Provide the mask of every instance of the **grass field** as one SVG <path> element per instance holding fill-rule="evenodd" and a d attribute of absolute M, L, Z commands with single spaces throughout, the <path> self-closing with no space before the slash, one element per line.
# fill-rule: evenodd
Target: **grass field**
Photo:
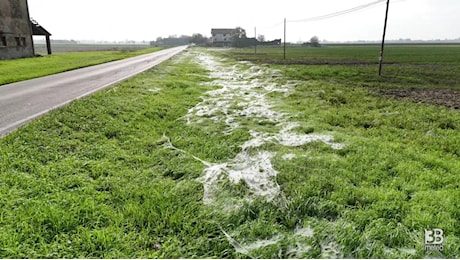
<path fill-rule="evenodd" d="M 364 46 L 351 46 L 329 46 L 322 48 L 287 48 L 286 59 L 283 59 L 283 48 L 259 48 L 258 53 L 254 55 L 254 49 L 235 50 L 226 54 L 237 59 L 281 65 L 289 65 L 286 69 L 287 76 L 302 80 L 325 80 L 339 84 L 366 87 L 386 96 L 401 98 L 408 98 L 414 101 L 442 105 L 460 110 L 460 64 L 458 60 L 460 56 L 460 45 L 390 45 L 385 48 L 383 71 L 383 77 L 378 77 L 378 58 L 381 47 L 376 45 Z M 314 66 L 301 66 L 303 65 L 316 65 Z"/>
<path fill-rule="evenodd" d="M 81 52 L 107 51 L 138 51 L 148 49 L 153 47 L 146 44 L 104 44 L 86 44 L 60 43 L 52 44 L 52 52 L 55 53 Z M 47 55 L 47 51 L 46 44 L 35 44 L 34 47 L 37 54 L 43 55 Z"/>
<path fill-rule="evenodd" d="M 148 53 L 160 50 L 162 48 L 146 48 L 148 49 L 135 50 L 129 49 L 106 51 L 69 52 L 64 52 L 58 53 L 48 56 L 21 59 L 11 60 L 4 60 L 0 61 L 0 85 L 6 84 L 29 79 L 40 77 L 89 66 L 122 59 Z M 69 51 L 74 49 L 66 49 Z"/>
<path fill-rule="evenodd" d="M 263 49 L 264 53 L 252 55 L 250 50 L 215 50 L 193 49 L 137 77 L 52 112 L 0 140 L 0 257 L 5 258 L 349 258 L 460 258 L 460 131 L 459 111 L 444 106 L 401 100 L 381 95 L 377 88 L 458 89 L 458 75 L 445 68 L 457 71 L 460 61 L 450 57 L 458 54 L 458 47 L 451 47 L 452 53 L 445 53 L 445 62 L 434 62 L 446 49 L 430 48 L 417 50 L 431 53 L 425 62 L 420 58 L 408 61 L 396 56 L 393 64 L 385 67 L 385 78 L 376 77 L 377 68 L 368 64 L 309 65 L 312 56 L 331 61 L 356 60 L 371 61 L 375 47 L 342 49 L 349 57 L 332 48 L 291 50 L 290 62 L 279 61 L 279 49 Z M 424 230 L 434 228 L 444 229 L 443 251 L 425 251 Z M 402 53 L 406 46 L 388 50 L 388 61 L 393 53 Z M 421 52 L 408 48 L 421 58 Z"/>
<path fill-rule="evenodd" d="M 384 58 L 383 77 L 378 77 L 378 61 L 380 46 L 375 45 L 367 46 L 352 46 L 331 46 L 320 48 L 288 48 L 286 52 L 286 60 L 283 59 L 283 48 L 259 48 L 257 54 L 254 54 L 254 49 L 235 50 L 231 52 L 231 56 L 241 60 L 247 60 L 272 64 L 307 65 L 331 65 L 327 66 L 309 67 L 316 72 L 305 75 L 303 79 L 312 79 L 329 77 L 342 83 L 347 82 L 361 83 L 371 85 L 389 87 L 412 87 L 449 88 L 460 89 L 459 77 L 460 65 L 458 61 L 460 57 L 460 45 L 390 45 L 385 48 Z"/>

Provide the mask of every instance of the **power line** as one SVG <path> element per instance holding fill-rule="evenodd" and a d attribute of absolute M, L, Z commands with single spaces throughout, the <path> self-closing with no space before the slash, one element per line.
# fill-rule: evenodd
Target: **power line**
<path fill-rule="evenodd" d="M 270 26 L 259 26 L 259 28 L 266 29 L 273 29 L 283 25 L 284 23 L 285 22 L 281 22 L 274 24 Z"/>
<path fill-rule="evenodd" d="M 379 5 L 383 5 L 386 0 L 380 0 L 373 2 L 356 7 L 341 11 L 315 17 L 293 20 L 287 20 L 286 22 L 290 23 L 294 23 L 309 22 L 323 20 L 333 18 L 337 16 L 345 15 L 354 12 L 360 11 L 368 8 L 375 7 Z M 269 26 L 259 26 L 259 28 L 266 29 L 266 30 L 271 29 L 273 29 L 281 26 L 285 23 L 283 22 L 278 22 L 280 23 L 273 24 Z M 396 3 L 407 1 L 410 1 L 408 0 L 394 0 L 391 2 Z"/>
<path fill-rule="evenodd" d="M 385 0 L 378 0 L 373 2 L 359 6 L 341 11 L 315 17 L 308 18 L 288 21 L 289 22 L 293 23 L 310 22 L 328 19 L 333 18 L 339 16 L 345 15 L 350 13 L 355 12 L 372 7 L 379 5 L 385 2 Z"/>

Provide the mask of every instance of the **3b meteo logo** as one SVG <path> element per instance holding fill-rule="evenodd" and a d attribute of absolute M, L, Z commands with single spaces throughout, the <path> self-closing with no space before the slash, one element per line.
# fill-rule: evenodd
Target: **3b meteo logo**
<path fill-rule="evenodd" d="M 444 233 L 445 232 L 441 229 L 434 229 L 430 230 L 425 230 L 425 250 L 428 251 L 443 251 Z"/>

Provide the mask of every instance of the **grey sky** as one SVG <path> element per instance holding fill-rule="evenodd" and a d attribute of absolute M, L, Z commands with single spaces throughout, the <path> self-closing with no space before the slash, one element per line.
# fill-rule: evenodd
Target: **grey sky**
<path fill-rule="evenodd" d="M 197 0 L 168 0 L 164 1 L 144 0 L 29 0 L 30 15 L 53 34 L 53 39 L 98 40 L 120 41 L 127 40 L 147 41 L 172 35 L 199 33 L 210 37 L 211 28 L 232 28 L 240 26 L 247 30 L 249 36 L 254 36 L 254 27 L 257 27 L 257 33 L 265 35 L 267 39 L 283 38 L 283 19 L 292 20 L 308 18 L 332 13 L 369 3 L 376 0 L 241 0 L 223 1 Z M 410 38 L 415 39 L 431 39 L 460 38 L 460 14 L 460 0 L 391 0 L 388 29 L 388 39 Z M 374 7 L 331 19 L 314 22 L 287 24 L 287 40 L 292 42 L 305 41 L 316 35 L 321 39 L 345 41 L 352 40 L 380 40 L 382 32 L 385 8 L 385 2 Z"/>

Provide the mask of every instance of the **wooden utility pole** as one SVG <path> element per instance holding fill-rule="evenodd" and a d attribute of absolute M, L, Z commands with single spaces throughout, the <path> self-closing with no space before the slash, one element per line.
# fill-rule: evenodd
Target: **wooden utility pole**
<path fill-rule="evenodd" d="M 286 59 L 286 17 L 284 20 L 284 59 Z"/>
<path fill-rule="evenodd" d="M 48 55 L 51 55 L 52 53 L 51 46 L 51 42 L 50 35 L 47 35 L 45 36 L 46 38 L 47 51 Z"/>
<path fill-rule="evenodd" d="M 254 36 L 255 42 L 254 40 L 255 48 L 255 54 L 257 54 L 257 31 L 256 27 L 254 28 L 255 34 L 255 38 Z"/>
<path fill-rule="evenodd" d="M 382 74 L 383 57 L 384 51 L 385 40 L 386 34 L 387 24 L 389 9 L 390 0 L 387 0 L 386 12 L 385 17 L 384 28 L 382 40 L 381 47 L 380 55 L 379 60 L 379 76 L 383 75 Z"/>

